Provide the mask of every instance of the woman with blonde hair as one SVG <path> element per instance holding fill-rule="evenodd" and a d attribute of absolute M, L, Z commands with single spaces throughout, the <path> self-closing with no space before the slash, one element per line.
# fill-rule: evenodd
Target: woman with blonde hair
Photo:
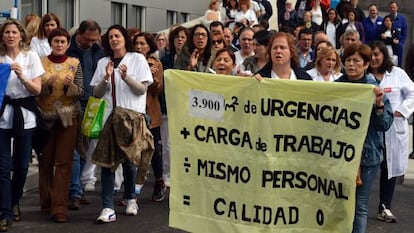
<path fill-rule="evenodd" d="M 239 10 L 236 15 L 235 17 L 235 21 L 240 22 L 241 22 L 242 19 L 247 19 L 247 20 L 249 23 L 249 25 L 253 25 L 258 24 L 258 20 L 256 14 L 253 10 L 250 9 L 251 4 L 250 0 L 239 0 Z"/>
<path fill-rule="evenodd" d="M 221 49 L 227 47 L 226 40 L 225 42 L 224 35 L 218 32 L 216 32 L 211 35 L 211 37 L 212 49 L 216 52 Z"/>
<path fill-rule="evenodd" d="M 25 27 L 27 34 L 27 35 L 29 42 L 30 42 L 32 38 L 38 34 L 38 30 L 41 22 L 41 18 L 37 15 L 33 14 L 28 14 L 25 18 Z"/>
<path fill-rule="evenodd" d="M 208 11 L 207 9 L 204 15 L 204 23 L 208 26 L 211 22 L 216 21 L 221 21 L 220 7 L 220 3 L 219 0 L 210 0 L 209 7 Z"/>
<path fill-rule="evenodd" d="M 0 232 L 5 232 L 11 229 L 12 221 L 21 221 L 21 215 L 19 204 L 21 198 L 23 194 L 23 188 L 25 183 L 29 165 L 29 161 L 32 153 L 32 144 L 35 128 L 41 126 L 41 115 L 38 109 L 34 96 L 38 95 L 41 91 L 41 77 L 44 73 L 44 69 L 38 56 L 29 47 L 27 43 L 27 36 L 23 26 L 18 20 L 7 20 L 0 26 L 0 34 L 2 38 L 0 41 L 0 63 L 6 64 L 10 65 L 11 72 L 8 78 L 5 94 L 0 111 L 0 209 L 1 213 L 0 218 Z"/>
<path fill-rule="evenodd" d="M 336 50 L 336 49 L 331 46 L 324 47 L 318 48 L 318 55 L 317 55 L 314 68 L 307 71 L 307 73 L 311 76 L 314 81 L 324 81 L 331 82 L 337 79 L 342 76 L 341 69 L 341 64 L 340 60 L 339 55 Z"/>

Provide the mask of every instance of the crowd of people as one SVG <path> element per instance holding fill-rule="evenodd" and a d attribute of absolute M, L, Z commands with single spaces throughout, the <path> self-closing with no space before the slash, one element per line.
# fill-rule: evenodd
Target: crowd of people
<path fill-rule="evenodd" d="M 313 0 L 297 0 L 295 7 L 290 0 L 278 0 L 278 24 L 279 28 L 286 28 L 283 30 L 289 30 L 298 33 L 301 29 L 306 28 L 311 29 L 314 33 L 317 31 L 322 31 L 326 33 L 330 41 L 337 49 L 341 49 L 340 39 L 344 32 L 351 29 L 359 31 L 359 40 L 363 43 L 367 44 L 372 41 L 377 40 L 381 40 L 389 47 L 391 56 L 396 65 L 401 66 L 402 62 L 403 46 L 407 36 L 407 23 L 405 17 L 397 12 L 399 6 L 397 1 L 390 1 L 388 5 L 389 9 L 389 14 L 384 18 L 378 15 L 378 6 L 374 3 L 369 5 L 367 10 L 370 14 L 366 17 L 364 12 L 359 6 L 358 0 L 342 0 L 338 3 L 329 5 L 329 1 Z"/>
<path fill-rule="evenodd" d="M 383 18 L 379 16 L 377 6 L 373 3 L 368 8 L 369 16 L 365 17 L 356 0 L 341 1 L 334 7 L 321 0 L 298 0 L 295 7 L 290 0 L 277 1 L 279 31 L 269 29 L 268 21 L 272 14 L 270 1 L 265 0 L 211 0 L 202 22 L 190 28 L 172 24 L 168 33 L 155 34 L 113 24 L 103 34 L 98 23 L 93 20 L 85 20 L 71 33 L 61 27 L 59 17 L 51 12 L 42 16 L 28 15 L 24 25 L 17 20 L 7 20 L 0 26 L 0 63 L 10 64 L 11 71 L 0 114 L 0 232 L 10 231 L 13 221 L 23 220 L 19 204 L 22 194 L 32 150 L 36 152 L 39 162 L 40 213 L 50 215 L 55 222 L 66 222 L 70 210 L 77 210 L 83 205 L 90 203 L 85 193 L 95 191 L 97 165 L 101 167 L 102 207 L 96 222 L 107 223 L 116 221 L 115 205 L 124 205 L 126 215 L 135 216 L 139 210 L 137 199 L 151 169 L 155 178 L 152 200 L 156 202 L 163 201 L 171 181 L 167 109 L 163 78 L 163 70 L 175 69 L 224 75 L 239 78 L 303 80 L 325 82 L 369 83 L 378 86 L 373 90 L 376 96 L 364 145 L 359 176 L 363 182 L 357 185 L 353 233 L 365 232 L 367 222 L 369 194 L 376 175 L 380 170 L 380 201 L 378 209 L 378 219 L 389 222 L 397 221 L 390 208 L 397 178 L 404 175 L 408 162 L 408 118 L 414 112 L 413 51 L 407 54 L 407 74 L 401 67 L 403 45 L 407 35 L 407 27 L 404 17 L 398 13 L 398 2 L 389 2 L 390 13 Z M 104 127 L 99 139 L 91 139 L 81 134 L 79 128 L 90 96 L 105 99 Z M 128 136 L 111 129 L 122 126 L 122 121 L 143 129 L 140 137 L 134 138 L 134 151 L 116 143 Z M 115 202 L 114 197 L 123 185 L 123 198 Z"/>

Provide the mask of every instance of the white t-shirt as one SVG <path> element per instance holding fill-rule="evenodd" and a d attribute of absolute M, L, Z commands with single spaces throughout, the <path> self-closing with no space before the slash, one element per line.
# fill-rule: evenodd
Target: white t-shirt
<path fill-rule="evenodd" d="M 41 40 L 37 37 L 33 37 L 30 44 L 31 49 L 39 55 L 39 57 L 42 57 L 50 55 L 52 50 L 49 43 L 47 38 L 45 38 Z"/>
<path fill-rule="evenodd" d="M 256 13 L 256 12 L 260 12 L 260 7 L 258 3 L 256 1 L 252 0 L 250 2 L 250 9 Z"/>
<path fill-rule="evenodd" d="M 297 80 L 297 78 L 295 72 L 292 70 L 290 74 L 289 80 Z M 271 78 L 274 79 L 281 79 L 272 69 L 271 74 Z"/>
<path fill-rule="evenodd" d="M 118 67 L 114 69 L 114 74 L 116 98 L 116 104 L 121 107 L 133 110 L 137 112 L 144 113 L 146 112 L 146 93 L 142 95 L 135 95 L 126 82 L 122 80 Z M 127 66 L 127 75 L 131 77 L 138 82 L 143 82 L 147 81 L 151 85 L 153 82 L 152 74 L 146 59 L 142 54 L 131 52 L 127 52 L 119 64 L 119 65 L 124 64 Z M 104 57 L 99 60 L 94 74 L 90 84 L 92 86 L 97 86 L 102 80 L 106 74 L 106 66 L 111 59 L 108 57 Z M 107 90 L 102 98 L 106 101 L 105 113 L 104 120 L 106 120 L 112 111 L 113 107 L 112 100 L 112 94 L 111 83 L 108 83 Z"/>
<path fill-rule="evenodd" d="M 240 50 L 238 51 L 237 51 L 233 54 L 235 54 L 235 59 L 236 67 L 240 66 L 244 61 L 247 57 L 254 56 L 254 52 L 252 50 L 252 53 L 246 56 L 244 56 L 242 55 L 242 51 Z"/>
<path fill-rule="evenodd" d="M 318 9 L 314 9 L 314 8 L 311 9 L 312 15 L 312 22 L 313 22 L 320 26 L 322 24 L 323 20 L 322 8 L 320 6 Z"/>
<path fill-rule="evenodd" d="M 334 24 L 330 22 L 328 22 L 326 28 L 326 33 L 328 37 L 329 42 L 331 42 L 331 43 L 335 49 L 336 47 L 336 28 Z"/>
<path fill-rule="evenodd" d="M 319 72 L 316 67 L 307 71 L 306 72 L 311 76 L 314 81 L 318 81 L 323 82 L 325 81 L 323 77 Z M 329 81 L 332 82 L 336 80 L 337 79 L 342 76 L 342 73 L 340 72 L 338 73 L 331 73 L 329 77 Z"/>
<path fill-rule="evenodd" d="M 239 11 L 237 12 L 235 17 L 235 21 L 240 21 L 244 18 L 246 18 L 249 22 L 250 25 L 254 25 L 258 23 L 258 20 L 256 16 L 256 13 L 249 9 L 250 10 L 247 10 L 245 14 L 243 11 Z"/>
<path fill-rule="evenodd" d="M 39 77 L 45 73 L 41 61 L 39 57 L 35 52 L 31 51 L 21 51 L 13 61 L 8 55 L 0 56 L 0 63 L 8 63 L 6 64 L 18 63 L 22 68 L 24 77 L 30 80 Z M 11 99 L 15 99 L 28 97 L 33 95 L 26 88 L 21 82 L 13 70 L 10 74 L 5 94 L 11 97 Z M 2 116 L 0 116 L 0 129 L 11 129 L 13 126 L 13 107 L 9 105 L 6 105 Z M 24 119 L 24 129 L 30 129 L 36 127 L 36 118 L 34 113 L 24 108 L 21 108 Z"/>

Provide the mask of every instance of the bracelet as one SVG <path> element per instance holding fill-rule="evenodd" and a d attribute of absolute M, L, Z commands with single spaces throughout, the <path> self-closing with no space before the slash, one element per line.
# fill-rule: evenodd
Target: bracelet
<path fill-rule="evenodd" d="M 104 81 L 107 85 L 109 83 L 109 79 L 104 79 Z"/>
<path fill-rule="evenodd" d="M 376 109 L 379 110 L 384 110 L 385 106 L 383 105 L 381 106 L 376 106 Z"/>
<path fill-rule="evenodd" d="M 21 82 L 24 86 L 28 80 L 29 79 L 24 78 L 19 81 Z"/>

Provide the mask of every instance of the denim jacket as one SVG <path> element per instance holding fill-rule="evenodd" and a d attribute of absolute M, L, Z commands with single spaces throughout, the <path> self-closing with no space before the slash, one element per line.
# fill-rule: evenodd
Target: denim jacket
<path fill-rule="evenodd" d="M 369 125 L 363 148 L 361 162 L 361 166 L 376 166 L 380 164 L 383 159 L 384 142 L 383 141 L 384 137 L 384 133 L 390 128 L 393 122 L 393 111 L 389 99 L 384 95 L 383 101 L 384 103 L 384 110 L 382 113 L 378 113 L 375 104 L 372 107 Z M 356 81 L 352 81 L 348 79 L 347 75 L 344 75 L 336 80 L 338 82 L 345 82 L 362 83 L 373 84 L 378 86 L 378 82 L 373 76 L 369 75 L 364 75 L 361 79 Z"/>

